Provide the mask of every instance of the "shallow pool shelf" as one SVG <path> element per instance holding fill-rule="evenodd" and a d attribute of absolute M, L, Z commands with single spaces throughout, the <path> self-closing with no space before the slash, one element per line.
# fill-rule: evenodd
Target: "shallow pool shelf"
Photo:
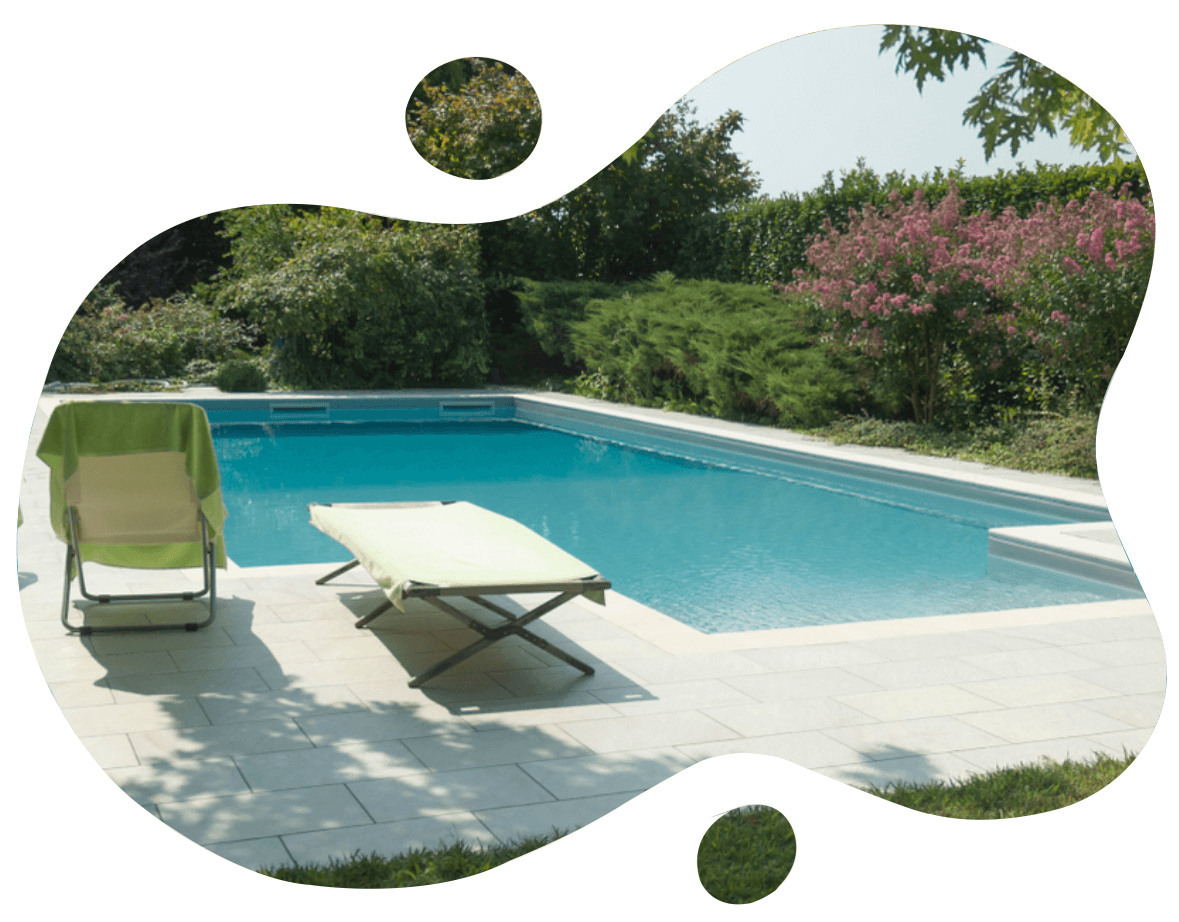
<path fill-rule="evenodd" d="M 1086 524 L 1042 525 L 996 528 L 989 529 L 988 553 L 997 556 L 1141 592 L 1141 587 L 1111 521 Z"/>

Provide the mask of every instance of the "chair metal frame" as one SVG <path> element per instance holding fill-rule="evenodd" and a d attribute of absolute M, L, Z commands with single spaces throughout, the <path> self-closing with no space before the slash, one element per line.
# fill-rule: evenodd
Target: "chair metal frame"
<path fill-rule="evenodd" d="M 216 617 L 216 562 L 214 541 L 209 535 L 208 523 L 203 512 L 198 511 L 201 532 L 204 585 L 201 590 L 175 593 L 116 594 L 91 594 L 86 587 L 79 541 L 78 509 L 71 505 L 68 509 L 69 540 L 66 552 L 61 620 L 67 630 L 84 636 L 99 633 L 181 630 L 193 632 L 210 625 Z M 83 597 L 100 604 L 116 602 L 189 601 L 209 595 L 209 615 L 204 621 L 157 624 L 119 626 L 71 625 L 68 620 L 70 597 L 72 564 L 76 559 L 80 592 Z"/>
<path fill-rule="evenodd" d="M 587 579 L 561 582 L 504 584 L 454 587 L 447 587 L 409 582 L 404 584 L 402 595 L 406 598 L 419 598 L 464 623 L 483 636 L 470 645 L 447 657 L 410 680 L 409 687 L 416 688 L 507 636 L 516 635 L 588 675 L 594 675 L 595 669 L 528 630 L 525 626 L 579 595 L 611 588 L 610 582 L 599 577 Z M 556 596 L 521 615 L 516 615 L 482 597 L 486 595 L 507 595 L 517 593 L 541 593 L 556 592 Z M 506 623 L 491 628 L 443 599 L 449 595 L 466 598 L 504 619 Z M 394 606 L 391 601 L 386 600 L 356 622 L 355 627 L 360 629 Z M 317 580 L 316 584 L 321 585 L 359 565 L 359 560 L 354 560 Z"/>

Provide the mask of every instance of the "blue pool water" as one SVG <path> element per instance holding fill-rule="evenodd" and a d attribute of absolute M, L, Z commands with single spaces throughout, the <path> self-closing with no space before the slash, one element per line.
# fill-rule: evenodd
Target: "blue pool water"
<path fill-rule="evenodd" d="M 490 420 L 473 422 L 303 423 L 213 425 L 228 519 L 226 536 L 230 557 L 241 566 L 347 561 L 348 551 L 310 526 L 306 505 L 312 502 L 467 500 L 520 521 L 601 572 L 622 593 L 704 632 L 720 632 L 1003 609 L 1134 597 L 1134 592 L 987 555 L 988 527 L 1055 523 L 1064 519 L 780 463 L 771 475 L 677 457 L 516 421 Z"/>

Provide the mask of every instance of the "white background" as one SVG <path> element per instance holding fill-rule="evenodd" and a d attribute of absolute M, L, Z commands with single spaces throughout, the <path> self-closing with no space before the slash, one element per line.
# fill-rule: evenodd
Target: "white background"
<path fill-rule="evenodd" d="M 70 315 L 98 278 L 139 243 L 185 219 L 232 206 L 291 201 L 330 204 L 416 220 L 471 222 L 508 217 L 554 199 L 606 166 L 687 90 L 739 57 L 795 35 L 838 26 L 898 22 L 962 30 L 1024 51 L 1083 86 L 1121 121 L 1148 170 L 1158 209 L 1158 257 L 1138 327 L 1110 389 L 1097 437 L 1101 479 L 1116 526 L 1168 641 L 1174 634 L 1177 505 L 1172 455 L 1176 274 L 1173 85 L 1173 28 L 1146 7 L 1074 2 L 1060 21 L 1048 12 L 1058 4 L 1000 0 L 948 12 L 944 2 L 655 4 L 647 2 L 440 4 L 217 2 L 20 5 L 5 16 L 3 289 L 8 361 L 3 365 L 7 443 L 0 462 L 12 506 L 43 373 Z M 1174 707 L 1169 705 L 1142 756 L 1122 778 L 1082 804 L 1037 817 L 970 824 L 910 812 L 776 759 L 736 755 L 699 764 L 554 846 L 477 878 L 419 890 L 337 891 L 273 882 L 223 861 L 168 829 L 120 793 L 89 758 L 55 706 L 32 656 L 11 571 L 0 631 L 6 813 L 0 836 L 9 903 L 45 919 L 161 916 L 179 920 L 254 915 L 302 921 L 359 912 L 578 918 L 639 915 L 856 918 L 1026 918 L 1160 916 L 1174 866 Z M 420 77 L 442 61 L 469 55 L 495 57 L 520 67 L 540 93 L 545 123 L 537 150 L 523 168 L 477 185 L 437 173 L 418 160 L 403 132 L 404 103 Z M 790 818 L 799 839 L 799 859 L 787 883 L 767 900 L 737 910 L 710 900 L 695 879 L 695 846 L 716 813 L 751 801 L 775 805 Z"/>

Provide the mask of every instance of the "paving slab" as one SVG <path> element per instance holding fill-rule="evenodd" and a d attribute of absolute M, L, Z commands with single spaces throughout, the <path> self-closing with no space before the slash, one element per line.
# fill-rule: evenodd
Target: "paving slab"
<path fill-rule="evenodd" d="M 156 804 L 161 819 L 178 832 L 201 844 L 225 842 L 307 831 L 369 824 L 372 819 L 344 784 L 273 792 L 261 792 L 199 798 Z"/>
<path fill-rule="evenodd" d="M 235 842 L 217 843 L 205 846 L 208 850 L 237 865 L 252 869 L 288 867 L 295 863 L 280 837 L 274 836 L 254 839 L 240 840 Z"/>
<path fill-rule="evenodd" d="M 740 735 L 718 721 L 698 711 L 679 711 L 668 713 L 606 718 L 562 723 L 560 728 L 589 749 L 598 753 L 605 753 L 632 750 L 642 747 L 659 747 L 732 738 Z"/>
<path fill-rule="evenodd" d="M 692 764 L 697 760 L 674 748 L 667 747 L 531 762 L 520 767 L 555 797 L 559 800 L 648 789 Z"/>
<path fill-rule="evenodd" d="M 1053 673 L 1046 675 L 1025 676 L 959 683 L 958 687 L 965 691 L 1008 707 L 1019 707 L 1073 701 L 1086 701 L 1099 698 L 1116 697 L 1117 693 L 1110 689 L 1082 679 L 1071 673 Z"/>
<path fill-rule="evenodd" d="M 1164 661 L 1130 666 L 1105 667 L 1096 669 L 1080 670 L 1073 673 L 1078 678 L 1110 689 L 1122 695 L 1134 695 L 1155 692 L 1165 692 L 1167 685 L 1167 670 Z"/>
<path fill-rule="evenodd" d="M 944 753 L 1013 741 L 1008 737 L 985 731 L 967 720 L 987 716 L 983 714 L 952 717 L 935 717 L 874 723 L 849 727 L 831 728 L 822 732 L 873 760 L 896 758 L 903 755 Z"/>
<path fill-rule="evenodd" d="M 49 687 L 57 704 L 62 708 L 80 707 L 103 704 L 115 704 L 114 696 L 104 679 L 49 683 Z"/>
<path fill-rule="evenodd" d="M 719 679 L 701 679 L 697 681 L 640 685 L 630 685 L 596 689 L 591 693 L 594 698 L 608 704 L 616 714 L 628 717 L 633 716 L 720 707 L 727 705 L 744 705 L 757 703 L 755 699 Z"/>
<path fill-rule="evenodd" d="M 374 854 L 384 857 L 403 854 L 412 850 L 431 849 L 462 842 L 474 847 L 498 845 L 500 841 L 478 818 L 468 811 L 459 811 L 443 815 L 312 832 L 282 835 L 281 841 L 295 862 L 301 865 L 324 865 L 334 860 L 346 860 L 355 855 L 366 856 Z"/>
<path fill-rule="evenodd" d="M 1091 762 L 1098 756 L 1121 757 L 1121 750 L 1105 745 L 1090 737 L 1065 737 L 1052 740 L 1039 740 L 1029 743 L 1017 743 L 961 750 L 954 754 L 985 772 L 1023 765 L 1039 763 L 1046 759 L 1058 762 L 1069 760 L 1076 762 Z"/>
<path fill-rule="evenodd" d="M 425 765 L 433 771 L 446 771 L 565 758 L 588 754 L 592 751 L 558 726 L 543 725 L 539 726 L 476 730 L 471 728 L 405 740 L 406 747 Z"/>
<path fill-rule="evenodd" d="M 1020 742 L 1103 733 L 1132 729 L 1131 725 L 1079 703 L 1063 702 L 1061 703 L 995 710 L 983 713 L 964 714 L 959 716 L 960 720 L 1010 742 Z"/>
<path fill-rule="evenodd" d="M 850 700 L 823 697 L 798 699 L 782 702 L 745 704 L 723 707 L 706 708 L 703 713 L 746 738 L 810 730 L 874 723 L 879 719 L 866 708 L 857 707 L 855 701 L 864 696 L 849 696 Z M 871 696 L 893 694 L 886 692 L 873 692 Z"/>
<path fill-rule="evenodd" d="M 820 731 L 806 731 L 782 733 L 697 744 L 683 745 L 676 747 L 678 751 L 695 761 L 718 756 L 739 753 L 749 753 L 777 757 L 809 769 L 851 763 L 864 758 L 859 752 Z"/>
<path fill-rule="evenodd" d="M 978 773 L 978 769 L 957 754 L 949 753 L 933 753 L 878 760 L 855 762 L 850 764 L 817 768 L 819 773 L 856 787 L 888 789 L 899 783 L 914 784 L 925 784 L 937 781 L 963 781 Z"/>
<path fill-rule="evenodd" d="M 474 811 L 474 815 L 489 829 L 500 842 L 508 843 L 527 838 L 550 836 L 556 832 L 567 833 L 588 825 L 622 805 L 643 791 L 636 790 L 617 794 L 605 794 L 582 798 L 576 798 L 550 803 Z"/>
<path fill-rule="evenodd" d="M 101 769 L 108 769 L 138 765 L 139 761 L 127 734 L 111 734 L 100 736 L 93 736 L 81 738 L 82 743 Z"/>
<path fill-rule="evenodd" d="M 476 769 L 410 774 L 397 777 L 351 782 L 348 787 L 377 823 L 426 816 L 439 816 L 459 810 L 472 810 L 550 802 L 554 797 L 517 765 L 501 765 Z"/>
<path fill-rule="evenodd" d="M 465 728 L 460 718 L 451 715 L 448 709 L 440 705 L 422 704 L 418 705 L 394 705 L 377 712 L 367 710 L 298 718 L 298 723 L 308 738 L 317 746 L 334 745 L 381 740 L 401 739 L 445 733 L 450 729 Z"/>
<path fill-rule="evenodd" d="M 1118 720 L 1132 727 L 1144 729 L 1151 729 L 1157 725 L 1165 697 L 1162 692 L 1137 695 L 1130 695 L 1089 699 L 1079 702 L 1085 707 Z"/>
<path fill-rule="evenodd" d="M 269 719 L 241 723 L 190 728 L 170 728 L 127 733 L 139 761 L 172 761 L 182 758 L 247 755 L 256 753 L 308 748 L 313 745 L 301 728 L 291 719 Z"/>
<path fill-rule="evenodd" d="M 108 769 L 107 774 L 126 794 L 138 803 L 162 803 L 188 800 L 197 798 L 244 793 L 249 793 L 251 789 L 232 760 L 221 758 L 182 760 Z"/>
<path fill-rule="evenodd" d="M 80 737 L 98 736 L 164 728 L 208 726 L 210 722 L 195 698 L 183 699 L 165 699 L 131 703 L 108 704 L 63 708 L 63 713 L 73 729 Z"/>
<path fill-rule="evenodd" d="M 894 721 L 961 714 L 983 711 L 1002 710 L 1002 705 L 952 685 L 940 685 L 910 689 L 888 690 L 837 696 L 835 701 L 868 715 L 879 721 Z"/>
<path fill-rule="evenodd" d="M 464 722 L 476 730 L 495 730 L 510 727 L 516 728 L 555 724 L 560 722 L 618 716 L 620 709 L 602 701 L 602 695 L 583 691 L 576 691 L 566 694 L 522 698 L 516 697 L 479 702 L 450 704 L 451 711 L 461 716 Z"/>
<path fill-rule="evenodd" d="M 238 691 L 270 689 L 254 668 L 233 668 L 141 675 L 124 675 L 107 677 L 104 681 L 112 691 L 116 703 L 131 702 L 154 696 L 189 697 L 221 693 L 231 694 Z"/>
<path fill-rule="evenodd" d="M 429 772 L 428 768 L 398 739 L 322 747 L 318 747 L 236 756 L 234 762 L 252 790 L 280 790 L 394 777 Z"/>
<path fill-rule="evenodd" d="M 267 718 L 299 718 L 367 710 L 366 706 L 354 692 L 346 686 L 316 686 L 311 688 L 256 691 L 251 690 L 231 692 L 224 691 L 198 695 L 197 699 L 212 724 L 236 723 Z"/>

